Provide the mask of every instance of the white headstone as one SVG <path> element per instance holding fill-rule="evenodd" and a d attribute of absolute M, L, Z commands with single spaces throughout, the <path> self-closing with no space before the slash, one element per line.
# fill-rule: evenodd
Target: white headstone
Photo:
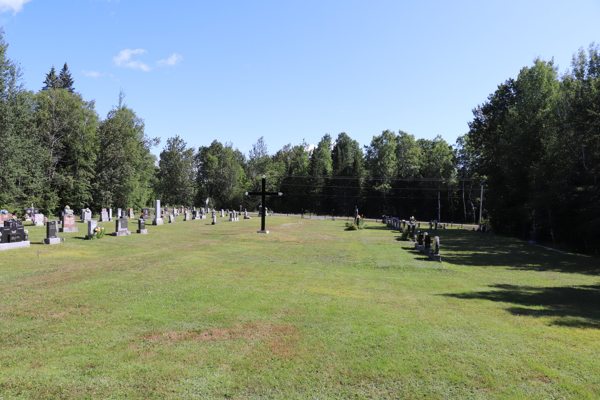
<path fill-rule="evenodd" d="M 161 207 L 160 200 L 156 200 L 155 207 L 155 218 L 153 221 L 153 225 L 163 225 L 164 223 L 162 217 L 161 210 L 162 212 Z"/>
<path fill-rule="evenodd" d="M 44 226 L 44 215 L 42 214 L 35 214 L 34 216 L 35 222 L 35 226 Z"/>

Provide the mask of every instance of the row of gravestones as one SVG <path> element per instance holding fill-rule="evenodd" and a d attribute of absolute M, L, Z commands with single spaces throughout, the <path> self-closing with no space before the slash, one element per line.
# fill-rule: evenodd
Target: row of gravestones
<path fill-rule="evenodd" d="M 412 239 L 415 244 L 415 248 L 426 255 L 427 255 L 430 260 L 441 262 L 440 245 L 440 240 L 437 235 L 434 240 L 435 241 L 433 250 L 431 246 L 431 237 L 428 232 L 414 231 L 418 228 L 420 228 L 420 223 L 412 219 L 408 221 L 399 219 L 395 217 L 383 216 L 382 220 L 389 228 L 397 230 L 403 234 L 407 229 L 408 236 Z M 434 221 L 429 223 L 430 229 L 435 225 L 436 230 L 438 226 L 438 223 Z M 441 229 L 445 229 L 444 225 Z"/>
<path fill-rule="evenodd" d="M 419 231 L 414 237 L 415 243 L 415 248 L 427 256 L 430 260 L 435 261 L 441 262 L 440 247 L 440 240 L 438 236 L 435 236 L 434 241 L 434 246 L 432 249 L 431 237 L 427 232 L 423 232 Z"/>
<path fill-rule="evenodd" d="M 4 226 L 0 226 L 0 250 L 4 250 L 22 247 L 29 247 L 28 232 L 19 221 L 5 210 L 0 210 L 0 223 Z M 40 226 L 46 224 L 47 236 L 43 242 L 50 245 L 60 243 L 61 239 L 58 236 L 58 232 L 78 232 L 75 216 L 69 206 L 66 206 L 60 217 L 60 221 L 48 221 L 37 209 L 33 210 L 27 209 L 26 214 L 34 213 L 34 221 L 41 221 Z M 193 219 L 206 219 L 206 215 L 211 210 L 202 208 L 198 210 L 193 206 L 191 211 L 183 207 L 180 209 L 175 207 L 169 217 L 169 222 L 174 223 L 179 214 L 184 213 L 184 222 Z M 127 216 L 123 214 L 121 209 L 117 209 L 117 216 L 114 236 L 124 236 L 132 234 L 128 229 L 128 219 L 134 218 L 134 209 L 128 209 Z M 97 221 L 93 220 L 91 210 L 87 208 L 81 211 L 81 222 L 88 222 L 88 233 L 90 237 L 95 235 L 97 231 Z M 145 226 L 145 220 L 151 218 L 149 209 L 144 209 L 138 223 L 137 234 L 147 234 L 148 232 Z M 160 200 L 156 200 L 156 215 L 153 221 L 153 225 L 163 225 L 163 220 L 160 205 Z M 112 209 L 102 209 L 99 222 L 112 221 Z M 227 210 L 230 221 L 239 221 L 238 212 Z M 212 224 L 216 226 L 216 210 L 212 210 Z M 251 219 L 245 210 L 244 219 Z M 221 209 L 220 216 L 224 217 L 225 211 Z M 163 210 L 168 213 L 168 207 Z"/>

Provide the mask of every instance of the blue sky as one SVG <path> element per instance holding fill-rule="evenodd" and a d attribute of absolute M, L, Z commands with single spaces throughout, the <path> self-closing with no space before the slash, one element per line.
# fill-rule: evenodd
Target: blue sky
<path fill-rule="evenodd" d="M 406 131 L 418 138 L 432 139 L 438 134 L 451 143 L 467 131 L 472 109 L 486 100 L 499 84 L 516 75 L 522 67 L 531 65 L 534 58 L 555 59 L 561 73 L 568 69 L 573 52 L 599 39 L 600 1 L 443 1 L 245 1 L 65 0 L 0 0 L 0 18 L 9 47 L 9 57 L 22 64 L 26 88 L 37 91 L 53 64 L 58 70 L 67 61 L 77 89 L 86 100 L 93 100 L 102 119 L 117 102 L 120 88 L 126 93 L 125 102 L 146 122 L 146 135 L 163 139 L 154 153 L 159 154 L 168 138 L 179 134 L 190 147 L 207 146 L 215 139 L 231 143 L 245 153 L 263 135 L 271 154 L 286 144 L 317 143 L 326 132 L 335 138 L 342 130 L 363 145 L 386 129 Z"/>

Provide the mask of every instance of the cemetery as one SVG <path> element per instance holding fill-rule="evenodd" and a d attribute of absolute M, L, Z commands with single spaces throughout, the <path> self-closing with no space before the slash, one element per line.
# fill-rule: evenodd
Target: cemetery
<path fill-rule="evenodd" d="M 99 241 L 85 241 L 81 232 L 58 232 L 56 220 L 43 227 L 14 225 L 3 227 L 2 243 L 31 243 L 30 247 L 2 252 L 2 337 L 3 383 L 10 393 L 27 393 L 26 397 L 60 398 L 63 391 L 81 390 L 79 397 L 196 398 L 220 397 L 225 390 L 234 397 L 250 398 L 275 391 L 282 398 L 309 397 L 317 393 L 324 398 L 361 394 L 384 399 L 390 393 L 401 393 L 408 398 L 472 398 L 474 393 L 492 393 L 499 398 L 597 397 L 600 384 L 599 346 L 600 340 L 600 266 L 594 257 L 548 251 L 511 238 L 487 235 L 456 227 L 435 230 L 434 225 L 388 217 L 378 222 L 369 220 L 361 231 L 344 231 L 345 218 L 316 220 L 281 216 L 269 217 L 265 227 L 258 219 L 232 221 L 237 212 L 211 211 L 212 221 L 186 217 L 186 224 L 148 225 L 145 218 L 127 220 L 128 214 L 112 222 L 90 219 L 83 230 L 92 233 L 102 228 L 116 233 Z M 47 239 L 61 242 L 59 246 L 36 246 Z M 256 234 L 259 228 L 269 229 L 269 235 Z M 19 239 L 5 239 L 7 229 Z M 405 230 L 410 233 L 410 240 L 401 240 Z M 507 377 L 519 375 L 518 383 Z"/>
<path fill-rule="evenodd" d="M 0 0 L 3 26 L 0 30 L 0 144 L 0 399 L 518 399 L 600 399 L 600 45 L 594 42 L 597 9 L 586 3 L 560 7 L 476 5 L 463 2 L 431 5 L 394 2 L 345 4 L 184 2 L 167 5 L 112 1 L 77 2 L 67 7 L 41 1 Z M 427 59 L 436 40 L 451 55 L 443 66 L 405 61 Z M 572 54 L 564 47 L 586 43 L 592 43 Z"/>

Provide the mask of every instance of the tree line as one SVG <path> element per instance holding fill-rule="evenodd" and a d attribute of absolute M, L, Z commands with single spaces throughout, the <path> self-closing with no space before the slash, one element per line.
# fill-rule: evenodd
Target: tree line
<path fill-rule="evenodd" d="M 485 210 L 494 231 L 523 238 L 563 243 L 580 252 L 600 253 L 600 193 L 598 182 L 600 171 L 600 48 L 593 43 L 587 50 L 581 49 L 573 55 L 570 70 L 560 76 L 553 61 L 535 60 L 532 66 L 524 67 L 515 79 L 509 79 L 498 86 L 485 102 L 474 109 L 468 133 L 459 139 L 458 166 L 485 180 L 487 191 Z"/>
<path fill-rule="evenodd" d="M 351 215 L 357 206 L 361 214 L 373 218 L 385 215 L 460 223 L 487 223 L 495 232 L 562 243 L 581 251 L 598 252 L 600 214 L 598 180 L 600 152 L 600 91 L 598 46 L 592 45 L 586 54 L 582 49 L 573 57 L 573 69 L 559 77 L 554 63 L 536 59 L 533 66 L 523 68 L 516 79 L 509 79 L 474 110 L 468 132 L 452 146 L 439 135 L 432 140 L 418 139 L 403 131 L 385 130 L 363 146 L 343 132 L 334 137 L 326 133 L 315 147 L 306 143 L 288 144 L 271 155 L 262 136 L 245 155 L 231 144 L 214 141 L 208 146 L 191 147 L 179 136 L 168 138 L 158 158 L 150 152 L 161 141 L 145 136 L 143 120 L 125 104 L 122 92 L 116 105 L 103 120 L 96 114 L 94 102 L 85 100 L 76 90 L 66 62 L 58 76 L 53 66 L 37 94 L 23 88 L 19 64 L 7 57 L 7 45 L 0 33 L 0 142 L 4 145 L 0 161 L 0 207 L 18 213 L 31 204 L 54 216 L 67 204 L 76 210 L 87 207 L 97 210 L 104 207 L 139 208 L 151 206 L 157 198 L 167 205 L 204 206 L 234 209 L 257 209 L 261 199 L 244 196 L 244 192 L 259 190 L 262 175 L 267 176 L 267 190 L 285 192 L 283 197 L 269 198 L 267 207 L 277 212 Z M 484 194 L 484 210 L 480 210 L 482 187 Z"/>

